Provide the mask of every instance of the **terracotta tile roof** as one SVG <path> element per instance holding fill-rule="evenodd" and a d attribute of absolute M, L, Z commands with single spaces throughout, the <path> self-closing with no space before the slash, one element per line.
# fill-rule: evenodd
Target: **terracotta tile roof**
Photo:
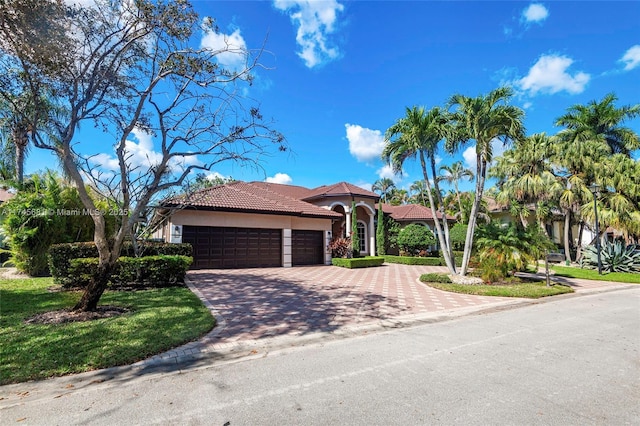
<path fill-rule="evenodd" d="M 14 194 L 5 189 L 0 188 L 0 203 L 7 201 L 13 197 L 14 195 Z"/>
<path fill-rule="evenodd" d="M 314 190 L 304 187 L 300 186 L 280 184 L 265 182 L 251 182 L 251 184 L 273 192 L 275 192 L 285 196 L 299 200 L 303 199 L 310 194 Z"/>
<path fill-rule="evenodd" d="M 327 186 L 321 186 L 312 190 L 309 194 L 304 197 L 303 200 L 308 200 L 329 197 L 343 196 L 345 195 L 352 196 L 350 195 L 375 199 L 379 199 L 379 195 L 375 193 L 346 182 L 340 182 L 335 184 Z"/>
<path fill-rule="evenodd" d="M 280 192 L 272 190 L 274 186 L 279 184 L 270 184 L 266 186 L 262 183 L 237 181 L 224 185 L 216 186 L 195 192 L 187 198 L 185 196 L 175 197 L 164 202 L 165 206 L 174 206 L 183 205 L 197 209 L 208 210 L 237 211 L 244 212 L 282 214 L 287 215 L 326 218 L 342 218 L 341 214 L 283 195 L 282 191 L 287 192 L 286 188 Z"/>
<path fill-rule="evenodd" d="M 433 220 L 432 212 L 430 208 L 416 204 L 411 204 L 396 206 L 382 203 L 382 208 L 383 212 L 391 216 L 395 220 L 400 222 L 404 221 L 427 220 Z M 452 219 L 454 218 L 449 216 L 448 219 Z M 438 217 L 442 217 L 441 216 L 438 212 Z"/>

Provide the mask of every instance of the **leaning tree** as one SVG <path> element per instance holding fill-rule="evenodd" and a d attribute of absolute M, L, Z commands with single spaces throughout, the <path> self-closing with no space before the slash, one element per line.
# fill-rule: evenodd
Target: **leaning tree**
<path fill-rule="evenodd" d="M 259 110 L 245 99 L 242 91 L 252 80 L 252 73 L 259 64 L 261 49 L 254 51 L 228 41 L 212 48 L 201 43 L 201 36 L 219 32 L 213 19 L 199 16 L 187 1 L 121 1 L 99 0 L 90 6 L 69 6 L 61 2 L 34 0 L 5 0 L 0 11 L 0 62 L 2 78 L 0 90 L 7 97 L 26 93 L 36 100 L 44 93 L 66 112 L 63 117 L 50 117 L 56 130 L 55 138 L 45 138 L 40 130 L 44 108 L 36 106 L 25 116 L 31 127 L 29 134 L 35 147 L 52 151 L 59 159 L 67 176 L 74 182 L 84 206 L 91 214 L 95 227 L 93 239 L 98 251 L 99 268 L 76 305 L 75 310 L 94 310 L 107 285 L 123 244 L 147 209 L 158 196 L 180 186 L 194 170 L 210 170 L 213 165 L 228 160 L 259 165 L 259 159 L 272 148 L 286 150 L 286 143 L 282 135 L 271 129 Z M 90 147 L 79 143 L 80 126 L 104 130 L 104 141 Z M 115 206 L 110 212 L 97 209 L 88 187 L 110 198 Z M 118 214 L 119 222 L 114 235 L 108 235 L 104 217 L 109 214 Z M 152 140 L 154 149 L 138 150 L 132 140 L 133 135 L 139 140 Z"/>
<path fill-rule="evenodd" d="M 465 275 L 468 268 L 479 209 L 482 200 L 488 165 L 491 163 L 493 155 L 492 145 L 495 140 L 506 144 L 523 139 L 525 133 L 523 122 L 524 113 L 520 108 L 507 104 L 513 94 L 512 88 L 500 87 L 487 94 L 476 97 L 469 97 L 459 94 L 453 95 L 450 99 L 449 104 L 453 111 L 451 115 L 453 130 L 447 140 L 449 150 L 454 151 L 463 146 L 475 143 L 476 175 L 475 194 L 468 224 L 465 247 L 460 275 Z"/>

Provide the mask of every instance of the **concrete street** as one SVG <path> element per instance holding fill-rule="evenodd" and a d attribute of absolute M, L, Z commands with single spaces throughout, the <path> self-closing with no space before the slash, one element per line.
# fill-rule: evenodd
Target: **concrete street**
<path fill-rule="evenodd" d="M 423 424 L 616 424 L 638 424 L 640 413 L 640 286 L 580 296 L 562 297 L 509 310 L 465 316 L 445 321 L 270 352 L 256 351 L 255 355 L 237 360 L 211 360 L 143 374 L 104 371 L 34 383 L 0 387 L 0 424 L 148 424 L 259 425 L 352 424 L 356 425 Z"/>

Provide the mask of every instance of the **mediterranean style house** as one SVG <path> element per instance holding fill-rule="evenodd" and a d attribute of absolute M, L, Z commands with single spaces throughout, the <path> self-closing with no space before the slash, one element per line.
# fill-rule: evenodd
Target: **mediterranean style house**
<path fill-rule="evenodd" d="M 346 182 L 312 188 L 263 182 L 247 182 L 237 181 L 201 190 L 189 195 L 172 198 L 164 201 L 157 212 L 167 218 L 154 236 L 168 242 L 192 244 L 194 261 L 192 269 L 220 268 L 283 267 L 331 263 L 331 254 L 327 247 L 332 238 L 351 236 L 352 228 L 352 207 L 356 209 L 357 231 L 362 255 L 376 255 L 376 223 L 378 195 L 372 192 Z M 383 212 L 402 224 L 421 223 L 433 230 L 433 219 L 430 209 L 416 205 L 394 206 L 383 204 Z"/>

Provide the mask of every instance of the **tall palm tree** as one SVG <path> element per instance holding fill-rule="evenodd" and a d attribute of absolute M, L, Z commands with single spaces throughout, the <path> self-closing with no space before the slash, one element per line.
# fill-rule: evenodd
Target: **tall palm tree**
<path fill-rule="evenodd" d="M 461 270 L 462 275 L 466 274 L 470 257 L 479 206 L 482 199 L 487 171 L 487 165 L 493 160 L 492 144 L 494 140 L 498 140 L 505 144 L 520 140 L 524 137 L 523 112 L 520 108 L 506 104 L 513 95 L 512 88 L 502 87 L 494 90 L 487 94 L 473 98 L 457 94 L 452 96 L 449 101 L 449 106 L 455 109 L 452 115 L 453 130 L 447 141 L 448 149 L 453 151 L 473 141 L 475 142 L 476 162 L 476 180 L 475 197 L 470 215 Z"/>
<path fill-rule="evenodd" d="M 444 171 L 447 173 L 437 178 L 441 181 L 445 181 L 453 185 L 458 203 L 460 213 L 463 210 L 458 183 L 465 178 L 472 182 L 474 175 L 472 170 L 464 167 L 462 161 L 457 161 L 450 166 L 444 165 L 440 167 L 440 171 Z"/>
<path fill-rule="evenodd" d="M 38 132 L 41 137 L 50 138 L 54 133 L 50 119 L 54 117 L 58 118 L 64 115 L 64 109 L 52 103 L 48 97 L 42 94 L 34 95 L 25 94 L 17 96 L 9 97 L 6 94 L 0 98 L 0 142 L 2 151 L 13 150 L 11 158 L 14 162 L 13 171 L 15 180 L 20 186 L 24 182 L 24 167 L 31 140 Z"/>
<path fill-rule="evenodd" d="M 585 105 L 578 104 L 568 108 L 567 113 L 556 119 L 556 125 L 566 127 L 557 134 L 555 141 L 553 160 L 562 172 L 566 185 L 561 200 L 572 215 L 576 214 L 580 217 L 579 242 L 585 225 L 584 218 L 589 219 L 593 208 L 593 198 L 587 187 L 596 182 L 603 187 L 602 208 L 603 218 L 607 220 L 607 213 L 612 213 L 610 224 L 617 223 L 623 229 L 633 229 L 633 221 L 628 220 L 629 214 L 636 210 L 633 202 L 622 202 L 620 195 L 627 193 L 622 185 L 615 184 L 612 180 L 617 178 L 612 173 L 631 159 L 631 153 L 640 148 L 640 138 L 636 132 L 622 124 L 626 121 L 640 116 L 640 105 L 616 107 L 615 102 L 618 98 L 613 94 L 608 94 L 599 102 L 594 100 Z M 618 176 L 623 179 L 617 183 L 631 183 L 624 171 Z M 587 203 L 591 205 L 591 210 L 584 207 Z M 576 256 L 580 257 L 580 246 Z M 565 235 L 565 246 L 568 241 Z"/>
<path fill-rule="evenodd" d="M 372 192 L 379 192 L 382 200 L 385 203 L 387 203 L 391 191 L 395 188 L 395 184 L 392 179 L 388 178 L 381 178 L 375 182 L 372 186 Z"/>
<path fill-rule="evenodd" d="M 563 188 L 554 174 L 552 165 L 549 159 L 553 140 L 544 133 L 538 133 L 527 137 L 516 143 L 514 147 L 504 152 L 502 156 L 497 158 L 494 165 L 489 169 L 489 176 L 497 178 L 498 182 L 499 193 L 496 200 L 504 204 L 517 203 L 523 207 L 519 211 L 523 226 L 528 225 L 523 216 L 528 214 L 529 207 L 534 205 L 540 228 L 546 235 L 547 233 L 544 221 L 550 212 L 549 205 Z"/>
<path fill-rule="evenodd" d="M 436 196 L 440 194 L 437 186 L 436 177 L 435 156 L 439 142 L 444 139 L 447 132 L 448 115 L 442 109 L 435 107 L 428 111 L 421 107 L 406 108 L 406 115 L 395 122 L 385 133 L 385 145 L 382 156 L 396 173 L 401 173 L 403 164 L 408 159 L 418 157 L 421 167 L 431 210 L 433 215 L 438 238 L 445 262 L 451 273 L 456 273 L 455 265 L 452 259 L 448 225 L 446 220 L 446 216 L 441 213 L 439 218 L 436 206 L 443 205 L 440 199 L 437 205 L 432 190 L 431 184 L 433 179 Z M 431 170 L 431 178 L 429 175 L 427 169 L 427 160 Z"/>
<path fill-rule="evenodd" d="M 640 116 L 640 104 L 618 107 L 614 104 L 617 99 L 614 93 L 609 93 L 599 102 L 594 100 L 585 105 L 578 104 L 568 108 L 567 113 L 556 119 L 556 125 L 566 127 L 558 136 L 562 139 L 577 139 L 583 141 L 591 140 L 604 142 L 608 147 L 611 154 L 622 154 L 630 158 L 632 151 L 640 149 L 640 136 L 630 128 L 624 127 L 623 123 L 627 120 Z"/>
<path fill-rule="evenodd" d="M 423 180 L 416 180 L 411 185 L 409 189 L 412 194 L 410 200 L 411 203 L 415 204 L 419 204 L 427 207 L 427 202 L 428 196 L 426 193 L 427 189 L 425 184 Z"/>

